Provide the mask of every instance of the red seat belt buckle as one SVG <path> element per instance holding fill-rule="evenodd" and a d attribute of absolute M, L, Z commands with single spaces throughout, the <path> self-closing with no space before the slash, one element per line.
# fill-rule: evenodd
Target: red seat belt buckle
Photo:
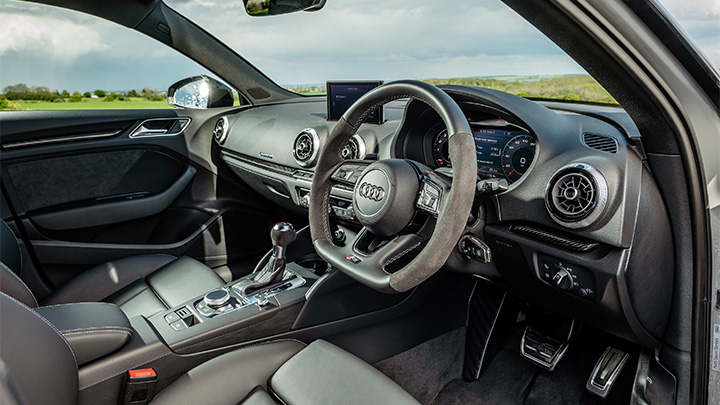
<path fill-rule="evenodd" d="M 138 369 L 130 370 L 126 373 L 125 386 L 122 401 L 121 403 L 125 405 L 140 405 L 147 404 L 152 397 L 157 379 L 157 375 L 154 369 L 150 368 L 146 368 L 144 369 Z"/>

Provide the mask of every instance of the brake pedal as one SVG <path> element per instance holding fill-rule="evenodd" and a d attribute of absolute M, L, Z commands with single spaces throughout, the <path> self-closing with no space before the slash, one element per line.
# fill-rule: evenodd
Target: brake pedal
<path fill-rule="evenodd" d="M 533 363 L 550 371 L 553 371 L 560 360 L 564 355 L 568 347 L 569 333 L 568 338 L 564 342 L 537 331 L 528 326 L 525 329 L 521 342 L 521 355 Z M 572 325 L 570 329 L 572 332 Z"/>
<path fill-rule="evenodd" d="M 629 356 L 628 353 L 608 346 L 597 362 L 586 384 L 586 389 L 590 392 L 603 398 L 607 396 L 615 381 L 622 370 Z"/>

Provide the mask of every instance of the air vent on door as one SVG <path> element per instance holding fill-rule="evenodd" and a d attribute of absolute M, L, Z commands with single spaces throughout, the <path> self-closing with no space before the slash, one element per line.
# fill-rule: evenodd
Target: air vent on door
<path fill-rule="evenodd" d="M 593 149 L 599 150 L 604 152 L 613 153 L 617 153 L 618 149 L 617 139 L 607 136 L 588 133 L 584 133 L 583 138 L 585 145 Z"/>
<path fill-rule="evenodd" d="M 229 132 L 229 122 L 227 117 L 222 117 L 217 121 L 213 132 L 213 136 L 217 143 L 222 145 L 226 142 L 227 136 Z"/>
<path fill-rule="evenodd" d="M 293 156 L 298 164 L 304 167 L 310 167 L 315 161 L 319 150 L 320 144 L 319 138 L 317 132 L 311 127 L 300 132 L 295 139 L 293 149 Z"/>
<path fill-rule="evenodd" d="M 607 202 L 608 192 L 607 184 L 601 173 L 596 169 L 589 165 L 581 163 L 576 163 L 561 168 L 553 175 L 546 189 L 546 206 L 553 219 L 558 223 L 569 228 L 581 228 L 589 226 L 599 218 L 603 211 Z"/>
<path fill-rule="evenodd" d="M 356 160 L 363 159 L 366 154 L 366 146 L 363 138 L 356 134 L 351 137 L 351 138 L 346 145 L 341 151 L 340 154 L 341 158 L 348 160 Z"/>

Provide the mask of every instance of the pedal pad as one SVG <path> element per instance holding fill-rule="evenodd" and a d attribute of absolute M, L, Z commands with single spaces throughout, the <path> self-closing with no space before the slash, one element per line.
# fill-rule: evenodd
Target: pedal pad
<path fill-rule="evenodd" d="M 597 362 L 586 384 L 586 389 L 592 393 L 604 398 L 607 396 L 613 384 L 623 368 L 629 356 L 626 352 L 608 346 Z"/>
<path fill-rule="evenodd" d="M 526 327 L 521 342 L 521 355 L 533 363 L 542 367 L 550 371 L 554 370 L 556 366 L 567 350 L 568 342 L 563 342 L 536 331 L 529 327 Z"/>

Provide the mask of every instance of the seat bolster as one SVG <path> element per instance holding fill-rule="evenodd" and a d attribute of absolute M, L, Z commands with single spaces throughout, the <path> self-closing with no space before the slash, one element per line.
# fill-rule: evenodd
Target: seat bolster
<path fill-rule="evenodd" d="M 245 399 L 260 400 L 263 395 L 250 395 L 256 388 L 267 389 L 267 382 L 271 375 L 285 362 L 305 347 L 303 343 L 292 340 L 281 340 L 244 348 L 219 356 L 196 367 L 183 375 L 154 398 L 151 404 L 207 403 L 209 401 L 217 405 L 234 405 Z"/>
<path fill-rule="evenodd" d="M 325 341 L 316 340 L 280 367 L 272 377 L 269 383 L 271 389 L 284 403 L 296 405 L 315 404 L 417 404 L 420 403 L 389 378 L 373 367 L 349 353 Z"/>
<path fill-rule="evenodd" d="M 17 274 L 16 274 L 2 262 L 0 262 L 0 290 L 10 296 L 18 300 L 29 307 L 37 307 L 38 304 L 34 296 L 25 283 L 21 280 Z"/>
<path fill-rule="evenodd" d="M 43 305 L 48 305 L 78 302 L 99 302 L 136 281 L 145 277 L 162 267 L 177 259 L 171 255 L 141 255 L 116 260 L 91 268 L 68 282 L 43 301 Z"/>
<path fill-rule="evenodd" d="M 148 284 L 167 306 L 171 308 L 175 306 L 183 303 L 196 296 L 202 295 L 214 289 L 221 287 L 225 284 L 224 280 L 210 268 L 194 259 L 183 256 L 153 273 L 146 278 Z"/>

